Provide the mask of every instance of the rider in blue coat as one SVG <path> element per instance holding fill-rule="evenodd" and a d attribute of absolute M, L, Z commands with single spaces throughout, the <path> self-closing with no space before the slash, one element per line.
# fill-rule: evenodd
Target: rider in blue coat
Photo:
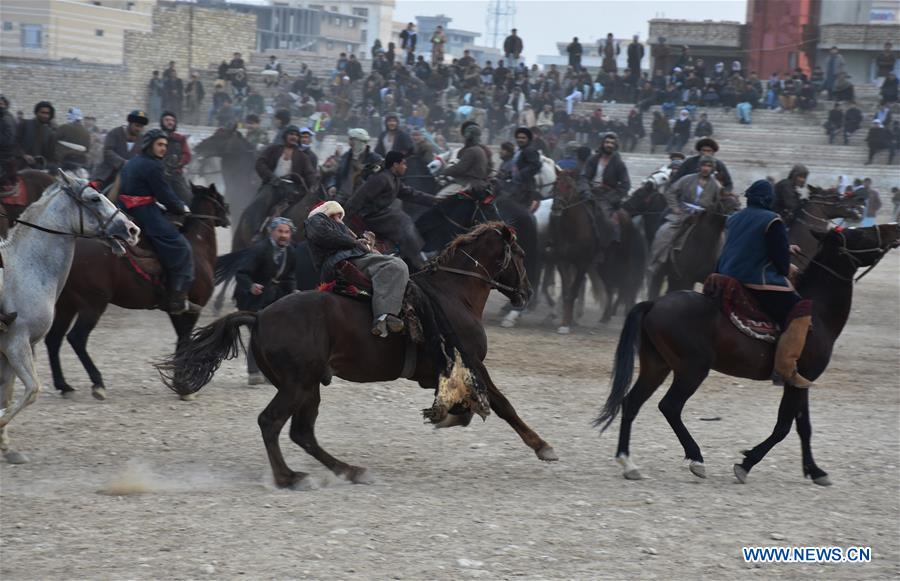
<path fill-rule="evenodd" d="M 166 181 L 162 160 L 166 153 L 168 145 L 168 137 L 161 129 L 154 129 L 144 135 L 142 141 L 142 153 L 125 164 L 121 172 L 121 192 L 116 202 L 133 218 L 149 241 L 166 272 L 169 295 L 166 310 L 171 314 L 184 314 L 188 309 L 187 294 L 194 277 L 193 259 L 191 246 L 178 230 L 165 216 L 159 204 L 172 214 L 184 216 L 189 213 L 189 209 L 175 193 Z"/>
<path fill-rule="evenodd" d="M 774 189 L 768 180 L 757 180 L 745 192 L 747 208 L 729 217 L 726 226 L 726 241 L 717 264 L 717 272 L 738 279 L 758 302 L 760 306 L 783 330 L 778 342 L 775 357 L 775 370 L 787 383 L 796 387 L 808 387 L 812 383 L 797 372 L 796 363 L 802 353 L 811 323 L 811 315 L 805 314 L 791 318 L 792 311 L 802 298 L 795 290 L 790 278 L 798 268 L 790 263 L 790 255 L 800 249 L 790 245 L 786 228 L 779 214 L 771 210 L 775 197 Z"/>

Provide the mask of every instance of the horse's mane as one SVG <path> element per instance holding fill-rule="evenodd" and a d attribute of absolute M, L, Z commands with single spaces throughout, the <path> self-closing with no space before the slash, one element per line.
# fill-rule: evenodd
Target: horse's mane
<path fill-rule="evenodd" d="M 481 235 L 490 230 L 501 231 L 509 227 L 505 223 L 497 221 L 488 222 L 482 223 L 472 228 L 467 232 L 460 235 L 453 239 L 435 259 L 438 264 L 446 264 L 455 256 L 456 250 L 462 246 L 475 242 Z"/>
<path fill-rule="evenodd" d="M 61 180 L 57 180 L 45 189 L 37 200 L 29 205 L 18 218 L 18 220 L 33 222 L 37 215 L 42 213 L 53 197 L 51 194 L 56 193 L 61 189 L 62 185 Z M 6 248 L 12 245 L 12 243 L 17 237 L 16 235 L 25 231 L 25 228 L 21 228 L 11 227 L 6 238 L 0 239 L 0 248 Z M 83 183 L 83 180 L 78 181 Z"/>

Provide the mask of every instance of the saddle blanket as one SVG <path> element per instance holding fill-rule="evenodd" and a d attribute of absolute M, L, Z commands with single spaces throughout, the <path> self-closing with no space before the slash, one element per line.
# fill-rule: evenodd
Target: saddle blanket
<path fill-rule="evenodd" d="M 775 343 L 780 332 L 778 325 L 771 320 L 767 314 L 762 311 L 757 302 L 745 289 L 739 281 L 731 277 L 715 273 L 708 276 L 703 287 L 703 294 L 716 302 L 722 314 L 726 316 L 737 329 L 750 337 L 770 343 Z"/>

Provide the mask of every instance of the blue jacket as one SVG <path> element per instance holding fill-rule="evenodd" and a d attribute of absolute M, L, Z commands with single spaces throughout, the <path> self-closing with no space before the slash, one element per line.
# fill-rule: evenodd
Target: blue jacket
<path fill-rule="evenodd" d="M 123 166 L 120 176 L 121 182 L 120 193 L 129 196 L 149 196 L 153 197 L 173 213 L 181 214 L 184 204 L 171 188 L 165 178 L 164 167 L 162 161 L 146 154 L 142 154 L 131 159 Z"/>
<path fill-rule="evenodd" d="M 787 231 L 779 215 L 773 211 L 751 206 L 729 217 L 726 224 L 726 242 L 720 256 L 717 267 L 717 272 L 734 278 L 749 287 L 764 290 L 789 291 L 794 290 L 787 277 L 790 267 L 790 255 Z"/>

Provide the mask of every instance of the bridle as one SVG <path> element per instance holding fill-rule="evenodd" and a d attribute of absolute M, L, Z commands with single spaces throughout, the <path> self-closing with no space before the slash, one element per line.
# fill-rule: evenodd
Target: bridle
<path fill-rule="evenodd" d="M 882 237 L 880 228 L 875 225 L 875 230 L 877 238 L 877 243 L 874 247 L 862 249 L 851 249 L 847 247 L 847 241 L 843 232 L 837 231 L 841 239 L 841 245 L 838 249 L 838 254 L 847 258 L 852 266 L 854 272 L 862 266 L 862 261 L 855 255 L 867 253 L 877 252 L 878 256 L 870 266 L 861 274 L 854 279 L 852 275 L 849 277 L 840 273 L 828 266 L 814 259 L 804 255 L 803 256 L 809 259 L 809 262 L 816 265 L 836 278 L 844 282 L 848 282 L 852 284 L 859 281 L 873 269 L 874 269 L 892 247 L 886 248 L 882 247 Z"/>
<path fill-rule="evenodd" d="M 90 183 L 84 183 L 76 193 L 69 185 L 61 185 L 59 189 L 74 201 L 79 210 L 79 232 L 75 233 L 56 230 L 16 218 L 12 218 L 1 211 L 0 214 L 10 220 L 10 225 L 19 224 L 50 234 L 66 236 L 71 236 L 75 238 L 94 239 L 102 239 L 107 240 L 112 238 L 107 231 L 108 227 L 121 211 L 117 206 L 114 212 L 106 219 L 96 210 L 88 205 L 81 197 L 87 188 L 92 187 Z M 98 221 L 100 235 L 85 234 L 84 225 L 84 215 L 86 211 Z"/>
<path fill-rule="evenodd" d="M 487 267 L 463 249 L 458 249 L 462 254 L 472 261 L 477 269 L 481 269 L 484 273 L 441 265 L 434 261 L 430 262 L 420 271 L 411 276 L 416 276 L 426 272 L 434 272 L 438 271 L 475 278 L 487 284 L 493 289 L 520 295 L 523 293 L 520 289 L 499 282 L 496 278 L 511 266 L 515 267 L 517 278 L 521 280 L 521 268 L 513 259 L 512 243 L 516 242 L 514 236 L 512 242 L 505 241 L 504 256 L 501 262 L 500 269 L 493 277 Z M 502 238 L 503 234 L 498 230 L 494 229 Z"/>
<path fill-rule="evenodd" d="M 197 214 L 192 212 L 185 217 L 188 218 L 193 218 L 198 220 L 203 225 L 213 229 L 218 226 L 225 227 L 228 225 L 227 218 L 214 214 Z M 208 195 L 204 198 L 212 203 L 227 216 L 231 212 L 227 203 L 223 203 L 211 196 Z M 214 224 L 211 226 L 203 220 L 211 220 Z"/>

